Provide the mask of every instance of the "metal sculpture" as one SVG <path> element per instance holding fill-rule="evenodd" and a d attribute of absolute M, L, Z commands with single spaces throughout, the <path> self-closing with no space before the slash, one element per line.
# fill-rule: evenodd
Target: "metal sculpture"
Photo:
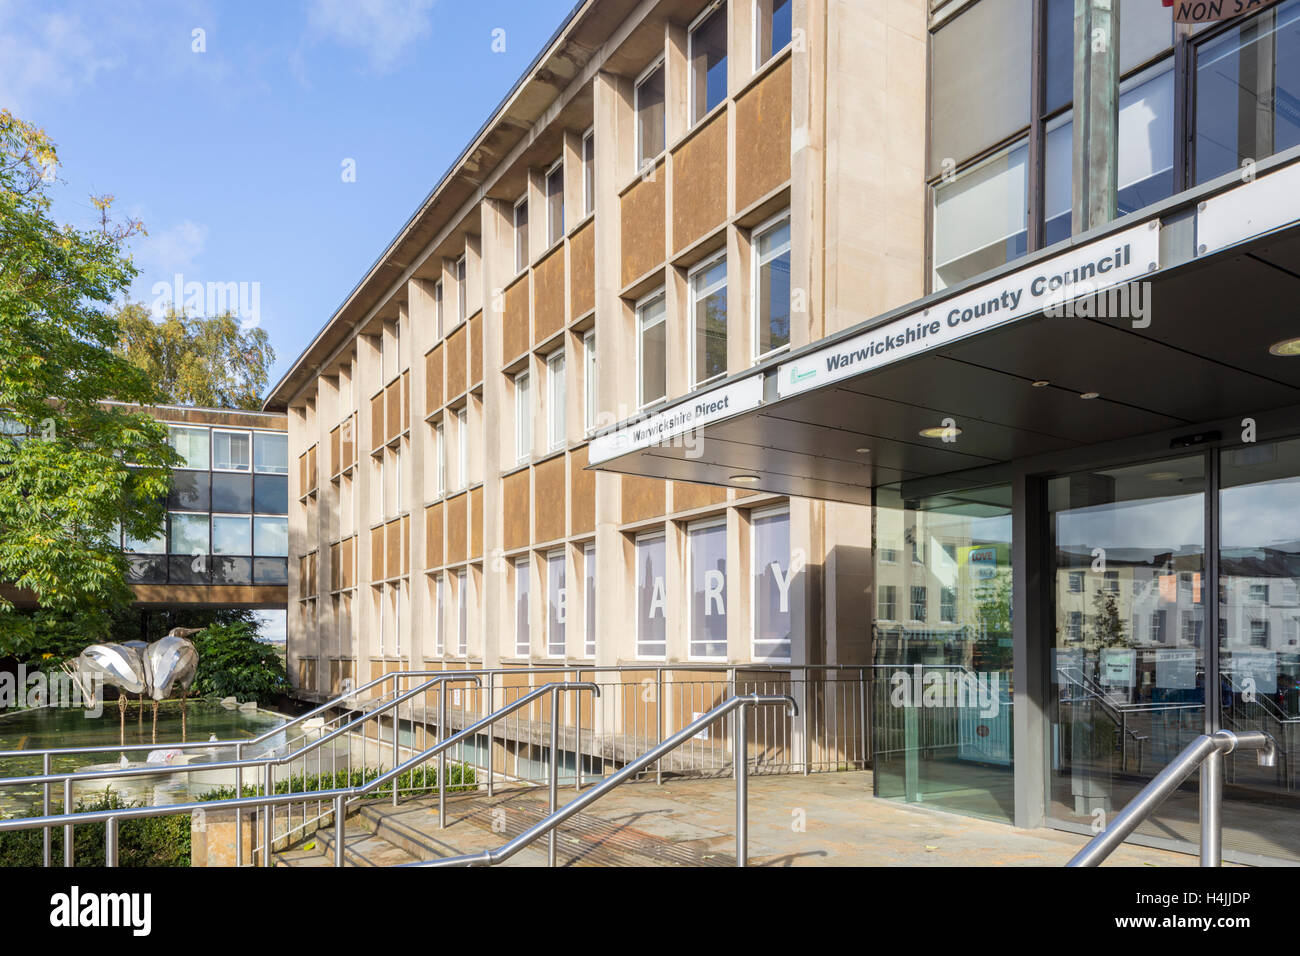
<path fill-rule="evenodd" d="M 188 637 L 198 633 L 198 629 L 175 628 L 165 637 L 151 644 L 135 641 L 118 644 L 96 644 L 88 647 L 79 655 L 77 671 L 91 678 L 97 678 L 119 689 L 119 710 L 120 738 L 124 744 L 125 736 L 126 694 L 138 694 L 141 701 L 141 723 L 143 716 L 143 699 L 146 694 L 153 700 L 152 738 L 156 743 L 158 704 L 176 691 L 180 691 L 182 706 L 182 736 L 184 740 L 187 728 L 186 699 L 197 673 L 198 653 Z"/>

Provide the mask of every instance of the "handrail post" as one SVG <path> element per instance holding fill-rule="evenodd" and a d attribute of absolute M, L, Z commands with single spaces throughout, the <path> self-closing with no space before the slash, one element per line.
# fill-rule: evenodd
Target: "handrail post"
<path fill-rule="evenodd" d="M 50 868 L 52 863 L 52 835 L 48 826 L 43 828 L 43 864 L 44 868 Z M 49 816 L 51 812 L 51 795 L 50 784 L 47 780 L 43 785 L 43 815 Z M 43 756 L 42 775 L 47 777 L 51 775 L 51 755 L 47 750 Z"/>
<path fill-rule="evenodd" d="M 656 695 L 655 699 L 656 713 L 656 745 L 662 744 L 664 740 L 663 729 L 663 668 L 656 668 Z M 656 763 L 656 784 L 662 786 L 662 757 Z"/>
<path fill-rule="evenodd" d="M 446 754 L 445 750 L 438 754 L 439 817 L 439 829 L 445 829 L 446 799 Z M 438 743 L 446 739 L 446 683 L 439 684 Z"/>
<path fill-rule="evenodd" d="M 802 702 L 800 710 L 802 745 L 802 774 L 807 777 L 810 773 L 811 743 L 809 737 L 809 717 L 810 673 L 805 669 L 803 675 L 803 685 Z"/>
<path fill-rule="evenodd" d="M 582 784 L 582 755 L 581 751 L 582 743 L 581 696 L 575 696 L 574 701 L 575 749 L 575 792 L 581 792 Z M 574 683 L 581 683 L 581 669 L 574 673 Z"/>
<path fill-rule="evenodd" d="M 118 867 L 118 821 L 116 817 L 111 817 L 106 821 L 105 836 L 105 866 L 111 868 Z"/>
<path fill-rule="evenodd" d="M 493 737 L 489 733 L 486 756 L 487 772 L 487 794 L 489 798 L 494 797 L 494 762 Z M 489 672 L 488 677 L 487 702 L 485 714 L 491 714 L 495 708 L 494 683 L 495 672 Z"/>
<path fill-rule="evenodd" d="M 345 833 L 346 799 L 344 795 L 340 794 L 334 798 L 335 832 L 334 866 L 340 868 L 345 865 Z"/>
<path fill-rule="evenodd" d="M 263 854 L 262 865 L 269 868 L 272 864 L 271 860 L 273 837 L 273 805 L 269 802 L 263 805 Z M 264 795 L 269 798 L 273 793 L 273 765 L 269 761 L 265 764 L 264 781 Z"/>
<path fill-rule="evenodd" d="M 400 738 L 400 702 L 394 706 L 392 715 L 393 725 L 393 763 L 394 767 L 400 766 L 401 761 L 399 748 Z M 393 784 L 392 805 L 395 809 L 398 805 L 398 797 L 400 781 L 400 777 L 394 777 Z"/>
<path fill-rule="evenodd" d="M 71 868 L 74 864 L 73 832 L 74 826 L 70 823 L 64 826 L 64 867 Z M 64 780 L 64 813 L 69 814 L 73 812 L 73 779 L 69 777 Z"/>
<path fill-rule="evenodd" d="M 548 815 L 554 813 L 557 808 L 558 774 L 559 757 L 558 746 L 559 694 L 557 690 L 551 689 L 550 759 L 549 790 L 549 804 Z M 548 834 L 548 866 L 554 868 L 556 864 L 556 829 L 552 828 Z"/>
<path fill-rule="evenodd" d="M 1202 867 L 1220 867 L 1222 863 L 1222 826 L 1221 813 L 1223 789 L 1223 752 L 1215 748 L 1201 765 L 1200 794 L 1200 863 Z"/>
<path fill-rule="evenodd" d="M 235 812 L 235 866 L 240 868 L 243 864 L 242 821 L 242 808 L 237 808 Z M 235 799 L 243 797 L 242 776 L 242 767 L 235 767 Z M 237 743 L 235 747 L 235 756 L 236 762 L 241 762 L 243 758 L 243 743 Z"/>
<path fill-rule="evenodd" d="M 747 867 L 748 836 L 747 831 L 747 754 L 748 704 L 743 702 L 736 710 L 736 718 L 733 727 L 733 747 L 736 784 L 736 866 L 742 868 Z"/>

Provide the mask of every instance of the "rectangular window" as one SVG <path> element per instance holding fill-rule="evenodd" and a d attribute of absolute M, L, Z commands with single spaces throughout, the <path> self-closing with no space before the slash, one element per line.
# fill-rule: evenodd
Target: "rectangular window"
<path fill-rule="evenodd" d="M 212 433 L 212 458 L 213 470 L 236 471 L 246 472 L 251 470 L 251 435 L 247 432 L 233 432 L 214 429 Z"/>
<path fill-rule="evenodd" d="M 759 67 L 785 48 L 792 41 L 792 0 L 755 0 L 755 22 L 756 48 L 755 69 Z"/>
<path fill-rule="evenodd" d="M 1068 577 L 1068 585 L 1070 593 L 1083 593 L 1084 589 L 1084 572 L 1077 572 L 1071 571 Z"/>
<path fill-rule="evenodd" d="M 582 147 L 583 181 L 584 187 L 584 216 L 588 216 L 595 211 L 595 157 L 594 130 L 590 130 L 583 136 Z"/>
<path fill-rule="evenodd" d="M 1300 94 L 1300 4 L 1287 2 L 1263 11 L 1198 48 L 1195 55 L 1195 178 L 1197 185 L 1230 171 L 1238 171 L 1246 160 L 1258 161 L 1300 143 L 1300 111 L 1296 109 Z"/>
<path fill-rule="evenodd" d="M 1111 593 L 1119 593 L 1120 590 L 1119 571 L 1104 571 L 1105 590 Z"/>
<path fill-rule="evenodd" d="M 566 560 L 564 549 L 549 552 L 546 557 L 547 575 L 547 655 L 554 658 L 563 658 L 566 652 L 566 619 L 567 615 Z"/>
<path fill-rule="evenodd" d="M 253 516 L 253 544 L 254 554 L 259 556 L 284 557 L 288 555 L 288 524 L 287 517 Z"/>
<path fill-rule="evenodd" d="M 210 553 L 209 530 L 209 519 L 207 514 L 194 514 L 172 513 L 170 517 L 169 553 L 173 555 L 206 555 Z"/>
<path fill-rule="evenodd" d="M 636 653 L 639 658 L 663 658 L 666 653 L 666 539 L 663 532 L 636 536 L 635 548 L 637 600 L 636 607 Z"/>
<path fill-rule="evenodd" d="M 1067 641 L 1074 643 L 1080 642 L 1083 637 L 1083 615 L 1081 611 L 1070 611 L 1068 615 L 1066 635 Z"/>
<path fill-rule="evenodd" d="M 1174 76 L 1171 59 L 1121 83 L 1119 110 L 1118 150 L 1118 214 L 1125 215 L 1169 197 L 1173 192 L 1174 145 Z M 1044 244 L 1049 245 L 1071 236 L 1072 144 L 1072 110 L 1048 122 L 1045 146 Z"/>
<path fill-rule="evenodd" d="M 635 93 L 637 122 L 637 171 L 643 171 L 666 148 L 665 76 L 663 63 L 661 62 L 645 74 L 638 82 Z"/>
<path fill-rule="evenodd" d="M 584 656 L 593 659 L 596 655 L 596 548 L 595 542 L 589 542 L 583 546 L 584 568 L 584 601 L 585 605 L 584 624 Z"/>
<path fill-rule="evenodd" d="M 124 534 L 124 550 L 129 553 L 148 554 L 166 554 L 168 550 L 168 537 L 166 533 L 165 524 L 154 537 L 147 539 L 137 539 L 128 534 Z"/>
<path fill-rule="evenodd" d="M 884 563 L 891 564 L 896 563 L 898 558 L 898 550 L 894 548 L 880 548 L 879 553 L 880 561 Z"/>
<path fill-rule="evenodd" d="M 897 587 L 893 585 L 883 585 L 879 587 L 878 608 L 878 616 L 881 620 L 890 621 L 897 620 Z"/>
<path fill-rule="evenodd" d="M 1023 256 L 1027 252 L 1028 198 L 1028 145 L 1021 142 L 936 186 L 933 191 L 934 210 L 933 287 L 937 291 Z"/>
<path fill-rule="evenodd" d="M 458 448 L 457 449 L 457 490 L 464 489 L 469 484 L 469 446 L 468 407 L 456 410 Z"/>
<path fill-rule="evenodd" d="M 188 469 L 209 470 L 209 429 L 177 426 L 169 426 L 169 438 L 171 446 L 184 460 L 182 467 Z"/>
<path fill-rule="evenodd" d="M 1250 621 L 1250 640 L 1251 646 L 1256 647 L 1265 648 L 1269 647 L 1269 622 L 1266 620 L 1257 620 Z"/>
<path fill-rule="evenodd" d="M 638 402 L 642 408 L 661 400 L 666 396 L 666 295 L 661 289 L 637 304 L 637 331 Z"/>
<path fill-rule="evenodd" d="M 531 432 L 532 414 L 529 373 L 525 371 L 516 375 L 514 379 L 515 403 L 515 440 L 516 462 L 526 461 L 532 454 L 532 436 Z"/>
<path fill-rule="evenodd" d="M 696 387 L 725 375 L 727 370 L 727 261 L 725 255 L 696 268 L 690 275 L 691 303 L 691 385 Z"/>
<path fill-rule="evenodd" d="M 1151 614 L 1151 631 L 1150 636 L 1152 642 L 1159 643 L 1164 643 L 1166 639 L 1167 611 L 1163 610 L 1157 610 Z"/>
<path fill-rule="evenodd" d="M 440 423 L 435 426 L 436 463 L 435 472 L 436 495 L 441 496 L 446 492 L 446 452 L 444 426 Z"/>
<path fill-rule="evenodd" d="M 1249 584 L 1249 601 L 1253 603 L 1267 604 L 1270 603 L 1269 596 L 1269 584 Z"/>
<path fill-rule="evenodd" d="M 471 597 L 468 582 L 468 575 L 466 571 L 462 570 L 457 573 L 458 626 L 457 645 L 457 654 L 462 657 L 466 656 L 468 652 L 468 620 Z"/>
<path fill-rule="evenodd" d="M 790 220 L 787 213 L 779 220 L 759 230 L 754 240 L 755 270 L 754 310 L 755 314 L 754 343 L 754 356 L 758 358 L 790 345 L 791 297 L 790 274 L 791 265 Z"/>
<path fill-rule="evenodd" d="M 562 347 L 546 358 L 548 374 L 548 394 L 547 398 L 548 412 L 548 447 L 553 450 L 564 446 L 566 439 L 566 380 L 564 351 Z"/>
<path fill-rule="evenodd" d="M 445 653 L 445 638 L 447 625 L 446 614 L 446 576 L 443 572 L 436 576 L 435 593 L 435 641 L 434 650 L 435 656 L 442 657 Z"/>
<path fill-rule="evenodd" d="M 725 518 L 691 524 L 687 529 L 688 575 L 691 589 L 689 603 L 689 650 L 691 658 L 722 659 L 727 656 L 726 574 L 727 564 L 727 539 Z"/>
<path fill-rule="evenodd" d="M 434 285 L 435 319 L 434 340 L 441 338 L 444 325 L 444 286 L 443 282 L 440 278 Z"/>
<path fill-rule="evenodd" d="M 911 586 L 910 591 L 909 620 L 919 622 L 927 621 L 928 603 L 928 592 L 926 586 Z"/>
<path fill-rule="evenodd" d="M 528 199 L 526 195 L 515 204 L 513 213 L 514 221 L 515 255 L 515 269 L 517 273 L 523 271 L 528 265 L 530 260 L 528 226 Z"/>
<path fill-rule="evenodd" d="M 727 98 L 727 84 L 728 52 L 727 6 L 725 2 L 718 2 L 697 21 L 689 33 L 689 55 L 691 74 L 691 124 L 696 123 Z"/>
<path fill-rule="evenodd" d="M 287 434 L 255 432 L 253 437 L 254 443 L 254 470 L 260 474 L 268 474 L 287 475 L 289 471 L 288 465 Z"/>
<path fill-rule="evenodd" d="M 212 515 L 212 553 L 219 555 L 249 556 L 253 554 L 251 520 L 248 516 Z"/>
<path fill-rule="evenodd" d="M 754 513 L 752 524 L 753 535 L 752 548 L 753 564 L 752 568 L 754 609 L 753 640 L 753 660 L 790 660 L 792 647 L 793 617 L 791 610 L 791 596 L 794 572 L 791 564 L 789 514 L 786 509 Z"/>
<path fill-rule="evenodd" d="M 583 341 L 584 363 L 584 426 L 587 433 L 594 431 L 598 423 L 597 400 L 597 363 L 595 330 L 590 330 L 584 334 Z"/>
<path fill-rule="evenodd" d="M 941 587 L 940 621 L 944 623 L 956 623 L 957 617 L 957 592 L 955 587 Z"/>
<path fill-rule="evenodd" d="M 565 233 L 564 202 L 564 180 L 563 159 L 557 161 L 547 172 L 545 182 L 547 210 L 548 248 L 561 240 Z"/>
<path fill-rule="evenodd" d="M 531 654 L 530 637 L 529 579 L 530 573 L 530 561 L 526 558 L 518 558 L 513 563 L 515 586 L 514 592 L 515 614 L 515 653 L 517 657 L 527 657 Z"/>
<path fill-rule="evenodd" d="M 455 271 L 457 286 L 457 296 L 458 324 L 462 323 L 467 319 L 468 311 L 467 257 L 463 255 L 456 260 Z"/>

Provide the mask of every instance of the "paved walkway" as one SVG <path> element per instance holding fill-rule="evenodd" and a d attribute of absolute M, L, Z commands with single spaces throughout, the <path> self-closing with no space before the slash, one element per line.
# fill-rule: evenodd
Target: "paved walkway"
<path fill-rule="evenodd" d="M 1085 841 L 1083 837 L 1048 829 L 1028 830 L 872 797 L 870 772 L 756 777 L 750 779 L 750 865 L 792 866 L 1063 866 Z M 734 866 L 735 838 L 734 781 L 721 779 L 631 784 L 618 789 L 561 827 L 557 861 L 562 865 Z M 449 797 L 447 827 L 439 830 L 436 800 L 406 800 L 397 808 L 377 802 L 349 820 L 346 847 L 348 865 L 383 866 L 476 851 L 502 844 L 546 815 L 545 790 L 510 790 L 490 798 L 483 795 Z M 1143 866 L 1195 866 L 1194 856 L 1127 845 L 1114 853 L 1106 865 Z M 332 863 L 332 829 L 279 856 L 282 866 L 320 866 Z M 510 861 L 515 865 L 545 864 L 544 839 Z M 574 795 L 561 790 L 561 805 Z"/>

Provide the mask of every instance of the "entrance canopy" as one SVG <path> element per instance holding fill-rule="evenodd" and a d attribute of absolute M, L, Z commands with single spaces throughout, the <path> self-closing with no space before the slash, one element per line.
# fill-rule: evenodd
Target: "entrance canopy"
<path fill-rule="evenodd" d="M 1220 180 L 1015 262 L 991 274 L 912 303 L 687 396 L 600 434 L 590 446 L 591 467 L 602 470 L 865 504 L 876 486 L 955 473 L 993 469 L 1013 459 L 1185 427 L 1235 416 L 1262 418 L 1269 412 L 1300 406 L 1300 356 L 1281 344 L 1300 336 L 1300 152 L 1279 155 L 1254 181 Z"/>

